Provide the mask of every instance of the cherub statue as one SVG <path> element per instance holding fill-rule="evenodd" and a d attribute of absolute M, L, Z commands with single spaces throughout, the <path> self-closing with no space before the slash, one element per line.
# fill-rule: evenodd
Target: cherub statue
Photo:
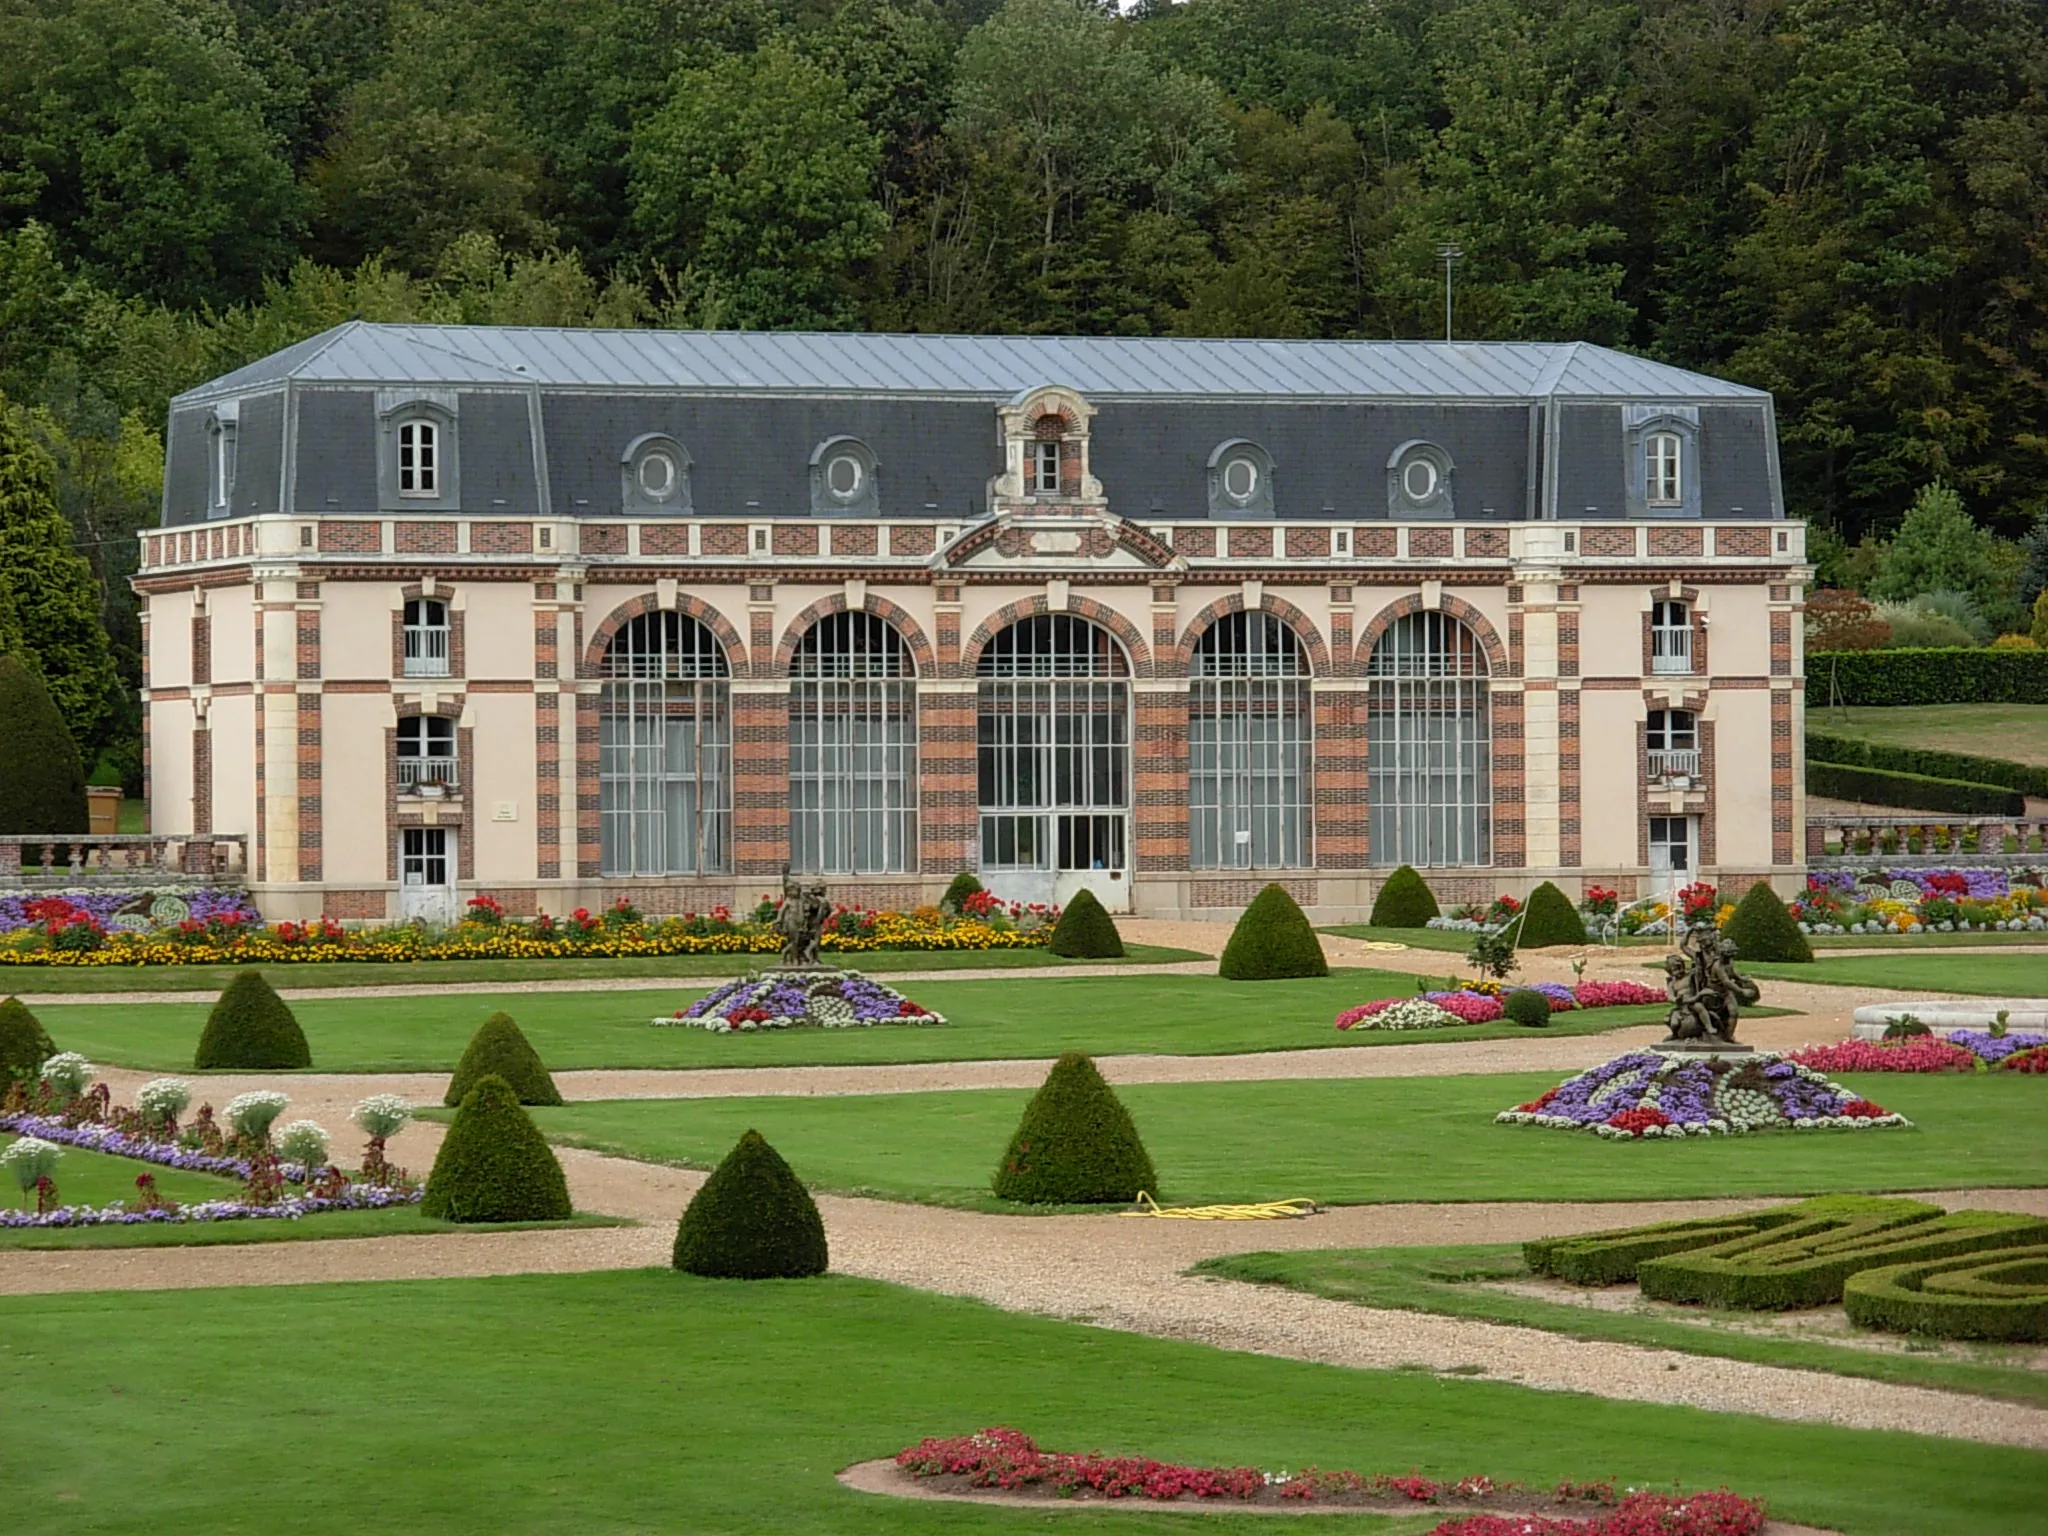
<path fill-rule="evenodd" d="M 1672 1004 L 1667 1016 L 1668 1040 L 1705 1040 L 1714 1038 L 1718 1033 L 1714 1016 L 1703 998 L 1689 957 L 1683 954 L 1669 954 L 1664 961 L 1667 991 Z"/>
<path fill-rule="evenodd" d="M 775 922 L 775 929 L 783 938 L 781 964 L 785 967 L 816 967 L 820 965 L 820 940 L 831 915 L 831 905 L 824 882 L 807 882 L 793 875 L 785 868 L 783 884 L 783 901 Z"/>

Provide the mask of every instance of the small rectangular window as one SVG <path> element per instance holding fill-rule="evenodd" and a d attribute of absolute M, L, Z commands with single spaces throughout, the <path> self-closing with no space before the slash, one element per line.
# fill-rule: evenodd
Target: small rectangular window
<path fill-rule="evenodd" d="M 432 422 L 412 421 L 400 425 L 398 437 L 399 494 L 403 496 L 433 496 L 437 494 L 437 428 Z"/>
<path fill-rule="evenodd" d="M 1654 674 L 1686 674 L 1693 672 L 1691 615 L 1685 602 L 1659 599 L 1653 603 L 1651 617 L 1651 669 Z"/>
<path fill-rule="evenodd" d="M 1682 439 L 1674 432 L 1651 433 L 1645 444 L 1646 459 L 1647 499 L 1651 506 L 1682 506 Z"/>
<path fill-rule="evenodd" d="M 215 429 L 215 453 L 213 505 L 224 508 L 230 506 L 235 480 L 237 455 L 236 432 L 234 425 L 224 423 Z"/>
<path fill-rule="evenodd" d="M 446 605 L 435 599 L 413 599 L 406 603 L 404 611 L 402 658 L 404 677 L 426 676 L 439 677 L 450 675 L 451 635 Z"/>
<path fill-rule="evenodd" d="M 1646 775 L 1652 780 L 1697 776 L 1701 769 L 1696 716 L 1688 710 L 1651 710 L 1648 714 L 1646 733 Z"/>
<path fill-rule="evenodd" d="M 1056 441 L 1039 441 L 1032 444 L 1030 491 L 1035 494 L 1057 494 L 1060 488 L 1060 444 Z"/>

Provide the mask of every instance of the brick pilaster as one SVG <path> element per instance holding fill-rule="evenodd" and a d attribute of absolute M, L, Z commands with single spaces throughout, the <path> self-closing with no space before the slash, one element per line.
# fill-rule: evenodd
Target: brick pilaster
<path fill-rule="evenodd" d="M 976 750 L 976 693 L 971 690 L 921 688 L 918 699 L 920 868 L 926 876 L 942 876 L 979 868 L 978 800 Z"/>
<path fill-rule="evenodd" d="M 789 860 L 788 747 L 788 688 L 759 690 L 757 686 L 731 694 L 732 870 L 738 876 L 778 875 Z M 772 635 L 767 650 L 772 655 Z"/>
<path fill-rule="evenodd" d="M 1134 693 L 1134 870 L 1153 872 L 1180 872 L 1189 869 L 1190 816 L 1188 788 L 1188 696 L 1184 685 L 1169 689 L 1145 688 Z M 1172 636 L 1165 654 L 1171 655 Z"/>

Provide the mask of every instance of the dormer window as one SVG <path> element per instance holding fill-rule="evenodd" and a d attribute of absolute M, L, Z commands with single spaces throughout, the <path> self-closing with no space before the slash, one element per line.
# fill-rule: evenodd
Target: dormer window
<path fill-rule="evenodd" d="M 1032 494 L 1057 494 L 1059 490 L 1060 468 L 1060 445 L 1058 441 L 1039 440 L 1030 444 L 1030 461 L 1028 477 L 1028 488 Z"/>
<path fill-rule="evenodd" d="M 1684 503 L 1683 490 L 1683 441 L 1675 432 L 1661 431 L 1649 434 L 1645 440 L 1647 501 L 1651 507 L 1682 507 Z"/>
<path fill-rule="evenodd" d="M 1454 468 L 1449 454 L 1436 444 L 1413 439 L 1398 446 L 1390 456 L 1387 465 L 1388 515 L 1393 518 L 1445 518 L 1454 514 L 1453 483 Z"/>
<path fill-rule="evenodd" d="M 830 516 L 879 515 L 879 465 L 868 445 L 853 437 L 837 437 L 820 444 L 811 457 L 812 515 Z"/>
<path fill-rule="evenodd" d="M 211 485 L 209 503 L 216 515 L 226 515 L 231 506 L 236 476 L 238 423 L 232 411 L 215 410 L 211 425 L 210 481 Z"/>
<path fill-rule="evenodd" d="M 429 420 L 417 419 L 403 422 L 398 428 L 398 492 L 405 497 L 438 497 L 439 437 L 437 425 Z"/>
<path fill-rule="evenodd" d="M 1209 516 L 1224 519 L 1268 518 L 1274 515 L 1273 490 L 1273 466 L 1270 458 L 1258 444 L 1242 439 L 1230 439 L 1219 445 L 1208 458 L 1207 473 Z"/>
<path fill-rule="evenodd" d="M 649 513 L 686 513 L 692 511 L 690 477 L 691 459 L 679 441 L 665 434 L 645 434 L 629 443 L 621 457 L 621 505 L 626 511 Z"/>

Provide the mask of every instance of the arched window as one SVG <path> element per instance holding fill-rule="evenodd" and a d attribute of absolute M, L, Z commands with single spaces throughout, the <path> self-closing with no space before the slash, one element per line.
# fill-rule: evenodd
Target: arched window
<path fill-rule="evenodd" d="M 1130 666 L 1122 648 L 1110 631 L 1077 616 L 1050 613 L 1021 620 L 993 636 L 979 658 L 977 742 L 982 868 L 989 869 L 1126 870 L 1130 769 Z"/>
<path fill-rule="evenodd" d="M 1375 865 L 1476 866 L 1490 864 L 1490 733 L 1487 660 L 1479 637 L 1456 619 L 1440 612 L 1424 612 L 1397 619 L 1381 637 L 1367 662 L 1370 858 Z"/>
<path fill-rule="evenodd" d="M 1203 633 L 1194 650 L 1189 696 L 1190 865 L 1196 868 L 1299 867 L 1310 864 L 1312 720 L 1308 661 L 1292 628 L 1270 614 L 1241 612 L 1226 615 Z"/>
<path fill-rule="evenodd" d="M 402 674 L 408 677 L 444 677 L 450 675 L 451 635 L 447 605 L 440 600 L 419 598 L 405 601 L 403 616 Z"/>
<path fill-rule="evenodd" d="M 915 666 L 903 637 L 881 617 L 864 613 L 839 613 L 820 619 L 802 638 L 792 659 L 789 710 L 791 846 L 793 866 L 803 872 L 838 874 L 901 873 L 915 871 L 917 727 Z"/>
<path fill-rule="evenodd" d="M 402 422 L 398 428 L 398 491 L 402 497 L 434 497 L 438 495 L 438 429 L 436 423 L 424 418 Z"/>
<path fill-rule="evenodd" d="M 730 868 L 730 674 L 722 646 L 709 627 L 689 616 L 663 611 L 634 618 L 613 637 L 602 664 L 599 708 L 601 867 L 606 876 L 701 874 L 724 872 Z"/>
<path fill-rule="evenodd" d="M 1675 432 L 1661 431 L 1649 434 L 1645 439 L 1645 479 L 1648 504 L 1653 507 L 1674 508 L 1684 506 L 1682 438 Z"/>

